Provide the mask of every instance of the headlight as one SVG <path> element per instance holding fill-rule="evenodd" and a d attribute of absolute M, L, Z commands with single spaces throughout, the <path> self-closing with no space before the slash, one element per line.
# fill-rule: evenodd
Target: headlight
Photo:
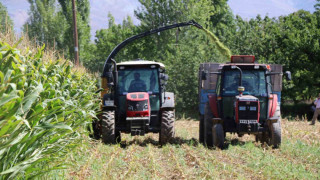
<path fill-rule="evenodd" d="M 128 104 L 128 109 L 129 111 L 133 111 L 133 106 L 129 105 Z"/>
<path fill-rule="evenodd" d="M 143 108 L 143 110 L 148 110 L 148 105 L 146 103 Z"/>
<path fill-rule="evenodd" d="M 250 106 L 250 111 L 256 111 L 257 109 L 258 108 L 254 106 Z"/>

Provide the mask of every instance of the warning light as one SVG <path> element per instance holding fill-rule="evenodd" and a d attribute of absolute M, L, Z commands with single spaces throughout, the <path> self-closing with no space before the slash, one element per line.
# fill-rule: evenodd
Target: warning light
<path fill-rule="evenodd" d="M 271 69 L 270 65 L 266 65 L 266 67 L 268 70 L 272 70 Z"/>
<path fill-rule="evenodd" d="M 255 61 L 255 56 L 251 55 L 233 55 L 235 56 L 231 56 L 231 63 L 254 63 Z"/>

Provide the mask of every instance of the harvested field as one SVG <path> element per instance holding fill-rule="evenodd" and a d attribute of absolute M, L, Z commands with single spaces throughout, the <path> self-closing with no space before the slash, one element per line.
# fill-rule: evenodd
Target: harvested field
<path fill-rule="evenodd" d="M 83 145 L 75 151 L 71 152 L 67 158 L 72 165 L 67 170 L 51 173 L 55 178 L 80 179 L 316 179 L 320 177 L 320 122 L 314 126 L 310 126 L 307 122 L 282 120 L 283 132 L 283 142 L 280 149 L 273 149 L 260 143 L 256 143 L 253 136 L 246 135 L 240 138 L 235 135 L 227 134 L 227 146 L 224 150 L 214 149 L 209 149 L 198 143 L 198 121 L 188 120 L 180 120 L 176 122 L 176 138 L 174 143 L 166 145 L 162 147 L 158 145 L 158 135 L 154 134 L 149 134 L 144 137 L 132 137 L 128 135 L 123 135 L 121 144 L 113 145 L 104 145 L 100 141 L 84 140 Z"/>

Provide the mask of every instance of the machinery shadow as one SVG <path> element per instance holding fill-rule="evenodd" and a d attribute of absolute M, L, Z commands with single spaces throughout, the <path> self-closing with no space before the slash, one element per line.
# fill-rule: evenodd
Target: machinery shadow
<path fill-rule="evenodd" d="M 179 146 L 185 144 L 185 145 L 194 146 L 198 146 L 199 143 L 197 139 L 193 138 L 189 139 L 185 139 L 180 137 L 176 137 L 171 140 L 170 141 L 169 143 L 162 145 L 158 142 L 160 141 L 154 139 L 150 137 L 147 137 L 142 140 L 140 139 L 135 139 L 128 141 L 124 141 L 120 142 L 120 147 L 125 149 L 132 145 L 137 145 L 143 147 L 145 147 L 149 145 L 149 144 L 159 148 L 162 148 L 162 146 L 167 145 L 177 145 Z"/>
<path fill-rule="evenodd" d="M 235 139 L 230 139 L 229 141 L 228 138 L 225 142 L 223 150 L 227 150 L 228 149 L 230 145 L 235 146 L 243 146 L 250 141 L 244 141 L 237 139 L 239 138 L 233 138 Z"/>
<path fill-rule="evenodd" d="M 256 147 L 262 148 L 261 147 L 265 148 L 269 146 L 265 143 L 258 142 L 250 140 L 245 140 L 247 141 L 241 140 L 237 139 L 239 138 L 236 138 L 232 139 L 228 140 L 228 138 L 225 142 L 224 147 L 222 150 L 226 150 L 228 149 L 230 145 L 235 146 L 240 146 L 240 147 L 245 145 L 249 143 L 255 144 L 253 145 Z"/>

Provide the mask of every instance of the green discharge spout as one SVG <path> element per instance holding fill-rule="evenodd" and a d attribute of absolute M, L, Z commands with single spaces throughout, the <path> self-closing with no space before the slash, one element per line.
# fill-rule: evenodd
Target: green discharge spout
<path fill-rule="evenodd" d="M 204 28 L 200 29 L 203 30 L 210 38 L 213 42 L 217 45 L 218 49 L 221 53 L 222 54 L 229 60 L 231 59 L 231 52 L 229 48 L 228 48 L 221 42 L 220 41 L 213 33 L 208 30 Z"/>

